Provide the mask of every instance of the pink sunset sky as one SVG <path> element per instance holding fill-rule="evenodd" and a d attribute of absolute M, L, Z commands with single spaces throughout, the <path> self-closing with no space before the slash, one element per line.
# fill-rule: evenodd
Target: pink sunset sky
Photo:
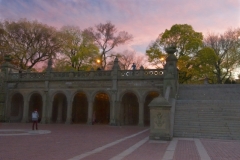
<path fill-rule="evenodd" d="M 110 21 L 117 27 L 119 31 L 123 30 L 128 32 L 134 36 L 133 41 L 123 46 L 117 48 L 113 51 L 134 50 L 139 53 L 145 54 L 145 51 L 149 44 L 157 38 L 159 34 L 170 28 L 173 24 L 188 24 L 192 26 L 196 32 L 201 32 L 205 35 L 209 33 L 222 33 L 229 28 L 235 28 L 240 27 L 240 0 L 0 0 L 0 19 L 1 21 L 6 19 L 15 20 L 22 18 L 26 18 L 29 20 L 35 20 L 59 28 L 66 25 L 78 26 L 82 30 L 100 23 L 104 23 Z"/>

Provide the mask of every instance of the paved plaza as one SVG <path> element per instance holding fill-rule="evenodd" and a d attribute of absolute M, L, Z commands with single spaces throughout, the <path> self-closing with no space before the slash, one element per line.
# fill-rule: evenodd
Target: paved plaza
<path fill-rule="evenodd" d="M 149 133 L 149 127 L 127 126 L 92 125 L 74 124 L 39 124 L 39 130 L 31 131 L 31 123 L 0 123 L 0 160 L 81 160 L 79 159 L 88 160 L 140 160 L 219 160 L 240 160 L 240 141 L 232 140 L 203 139 L 191 138 L 175 138 L 171 141 L 154 141 L 148 139 Z"/>

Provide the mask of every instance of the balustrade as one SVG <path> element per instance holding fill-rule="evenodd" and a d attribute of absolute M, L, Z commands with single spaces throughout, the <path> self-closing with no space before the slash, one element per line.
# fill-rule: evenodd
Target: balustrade
<path fill-rule="evenodd" d="M 112 79 L 112 74 L 111 76 L 112 71 L 80 71 L 78 72 L 49 72 L 51 73 L 44 72 L 38 73 L 34 72 L 20 73 L 9 73 L 8 78 L 9 81 L 15 81 L 22 80 L 20 81 L 29 80 L 59 80 L 72 79 L 76 80 L 85 79 L 93 79 L 97 78 L 102 79 Z M 164 69 L 151 69 L 147 70 L 118 70 L 118 78 L 121 79 L 138 78 L 142 77 L 140 78 L 160 77 L 162 78 L 164 73 Z"/>

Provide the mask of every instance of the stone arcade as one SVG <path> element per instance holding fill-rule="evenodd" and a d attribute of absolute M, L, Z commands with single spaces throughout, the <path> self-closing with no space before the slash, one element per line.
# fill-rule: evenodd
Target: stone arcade
<path fill-rule="evenodd" d="M 25 123 L 30 121 L 32 110 L 37 108 L 40 114 L 41 123 L 84 123 L 91 124 L 94 116 L 96 119 L 96 123 L 102 124 L 119 125 L 137 125 L 142 126 L 150 124 L 150 113 L 148 105 L 155 97 L 162 96 L 166 96 L 169 101 L 174 98 L 177 91 L 177 70 L 176 66 L 177 60 L 173 53 L 175 53 L 170 51 L 164 69 L 143 69 L 143 66 L 138 70 L 120 70 L 118 64 L 118 58 L 115 59 L 112 70 L 106 71 L 90 71 L 68 72 L 56 72 L 52 71 L 50 61 L 46 72 L 39 73 L 19 71 L 17 68 L 11 65 L 7 57 L 5 57 L 5 63 L 1 66 L 0 99 L 0 120 L 7 122 L 21 122 Z"/>
<path fill-rule="evenodd" d="M 211 85 L 206 83 L 201 85 L 178 85 L 178 71 L 176 66 L 177 60 L 173 53 L 176 50 L 168 49 L 168 55 L 164 69 L 143 69 L 142 67 L 138 70 L 120 70 L 118 64 L 118 58 L 115 59 L 112 70 L 106 71 L 55 72 L 51 70 L 51 61 L 49 61 L 47 71 L 42 73 L 26 72 L 21 72 L 9 62 L 9 58 L 5 56 L 5 63 L 1 66 L 0 79 L 0 122 L 20 122 L 25 123 L 30 121 L 30 116 L 33 109 L 37 108 L 40 114 L 41 123 L 73 123 L 92 124 L 92 120 L 96 118 L 96 123 L 100 124 L 119 125 L 133 125 L 146 126 L 150 125 L 150 139 L 161 139 L 170 140 L 174 137 L 192 137 L 230 139 L 240 139 L 240 84 L 230 84 L 226 85 L 220 84 Z"/>

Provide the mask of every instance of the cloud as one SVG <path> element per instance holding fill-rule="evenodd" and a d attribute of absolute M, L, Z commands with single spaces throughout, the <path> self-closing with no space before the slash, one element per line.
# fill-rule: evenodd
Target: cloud
<path fill-rule="evenodd" d="M 240 22 L 239 15 L 240 5 L 238 0 L 201 0 L 197 1 L 187 0 L 111 0 L 50 0 L 0 0 L 0 19 L 8 19 L 17 20 L 20 18 L 26 18 L 30 20 L 36 20 L 59 28 L 66 25 L 71 25 L 78 26 L 82 29 L 101 23 L 105 23 L 106 21 L 110 21 L 115 24 L 119 31 L 124 30 L 130 33 L 134 36 L 134 40 L 125 47 L 135 49 L 144 53 L 146 48 L 150 42 L 156 39 L 159 34 L 175 24 L 189 24 L 193 26 L 194 30 L 205 34 L 208 32 L 223 32 L 230 27 L 240 27 Z"/>

